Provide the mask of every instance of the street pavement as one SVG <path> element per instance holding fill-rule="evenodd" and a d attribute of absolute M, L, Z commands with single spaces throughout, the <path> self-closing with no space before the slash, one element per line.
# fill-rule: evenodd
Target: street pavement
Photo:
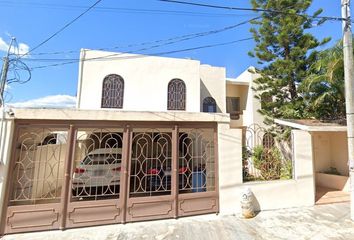
<path fill-rule="evenodd" d="M 62 231 L 53 231 L 8 235 L 2 238 L 5 240 L 54 240 L 60 239 L 85 240 L 121 240 L 130 239 L 163 240 L 168 239 L 185 240 L 189 239 L 194 240 L 225 240 L 230 239 L 234 240 L 263 239 L 271 240 L 278 239 L 312 239 L 318 240 L 325 239 L 333 239 L 354 240 L 354 223 L 350 219 L 350 207 L 348 202 L 324 205 L 319 205 L 312 207 L 296 208 L 267 211 L 262 211 L 255 217 L 251 219 L 244 219 L 239 215 L 209 215 L 181 218 L 177 220 L 164 220 L 122 224 L 94 227 L 73 229 Z"/>

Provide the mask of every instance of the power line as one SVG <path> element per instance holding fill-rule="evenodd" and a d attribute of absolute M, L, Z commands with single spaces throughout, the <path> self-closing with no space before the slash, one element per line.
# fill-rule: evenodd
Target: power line
<path fill-rule="evenodd" d="M 158 14 L 181 15 L 189 16 L 204 17 L 227 17 L 244 16 L 248 16 L 251 14 L 242 14 L 244 15 L 237 14 L 215 13 L 200 12 L 184 11 L 165 10 L 159 9 L 134 8 L 129 8 L 109 7 L 95 7 L 94 10 L 102 12 L 114 12 L 127 13 L 150 14 Z M 11 1 L 0 1 L 0 5 L 7 7 L 9 7 L 22 5 L 28 7 L 28 6 L 32 7 L 35 6 L 39 8 L 50 9 L 72 10 L 81 9 L 86 9 L 88 6 L 73 5 L 51 4 L 46 3 L 28 2 L 21 3 L 17 2 L 15 3 Z"/>
<path fill-rule="evenodd" d="M 237 40 L 226 42 L 206 45 L 189 48 L 182 49 L 170 51 L 161 52 L 157 53 L 151 53 L 147 55 L 141 55 L 123 56 L 119 57 L 119 55 L 123 55 L 125 53 L 118 53 L 105 56 L 92 58 L 82 59 L 77 59 L 73 61 L 66 62 L 40 66 L 30 68 L 30 70 L 41 69 L 51 67 L 66 65 L 81 62 L 91 61 L 108 60 L 122 60 L 127 59 L 140 58 L 152 56 L 161 56 L 169 54 L 184 52 L 214 47 L 221 46 L 229 45 L 245 41 L 251 40 L 254 38 L 250 37 L 249 38 L 245 38 Z"/>
<path fill-rule="evenodd" d="M 26 53 L 21 55 L 20 58 L 26 55 L 27 55 L 40 47 L 46 43 L 54 37 L 60 33 L 68 27 L 79 19 L 93 8 L 103 0 L 97 0 L 96 2 L 83 12 L 75 18 L 66 24 L 61 28 L 53 34 L 36 46 Z"/>
<path fill-rule="evenodd" d="M 17 55 L 10 54 L 10 52 L 19 52 L 19 47 L 16 38 L 12 37 L 10 44 L 9 44 L 7 53 L 3 60 L 3 68 L 1 72 L 0 95 L 1 106 L 4 106 L 4 94 L 6 87 L 7 86 L 12 83 L 18 83 L 22 84 L 28 82 L 31 78 L 31 72 L 29 68 L 21 59 L 17 57 Z M 26 79 L 22 78 L 25 76 L 24 73 L 27 73 L 27 77 Z"/>
<path fill-rule="evenodd" d="M 14 39 L 13 37 L 14 41 L 13 47 L 14 49 L 13 53 L 17 51 L 17 54 L 10 54 L 11 58 L 9 60 L 9 72 L 11 76 L 12 74 L 12 78 L 7 79 L 7 84 L 16 83 L 23 84 L 28 82 L 31 78 L 31 72 L 28 66 L 18 57 L 20 49 L 17 41 L 15 37 Z M 22 73 L 27 73 L 27 78 L 24 78 L 24 74 L 20 74 Z"/>
<path fill-rule="evenodd" d="M 4 107 L 4 101 L 3 94 L 7 80 L 9 65 L 10 60 L 9 57 L 10 52 L 13 44 L 15 40 L 15 38 L 12 38 L 10 44 L 9 44 L 7 52 L 6 57 L 3 58 L 3 63 L 1 72 L 0 89 L 0 96 L 1 106 Z"/>
<path fill-rule="evenodd" d="M 260 9 L 244 8 L 232 7 L 228 7 L 212 5 L 195 3 L 185 2 L 181 1 L 167 0 L 159 0 L 165 2 L 180 3 L 192 5 L 213 7 L 219 8 L 237 10 L 258 11 L 262 11 L 267 12 L 265 11 L 270 11 L 278 13 L 285 13 L 285 12 L 269 10 Z M 70 50 L 72 51 L 59 51 L 55 52 L 45 53 L 31 54 L 34 55 L 55 55 L 69 53 L 76 53 L 79 51 L 75 50 Z M 160 40 L 156 41 L 139 44 L 134 44 L 128 45 L 125 47 L 131 47 L 153 43 L 160 42 Z M 124 47 L 125 46 L 116 46 L 118 47 L 113 47 L 112 50 Z M 101 48 L 97 50 L 109 50 L 110 48 Z M 129 9 L 127 8 L 111 8 L 114 9 Z M 50 4 L 39 4 L 41 5 L 50 6 Z M 64 6 L 71 7 L 76 7 L 74 6 L 68 5 L 64 5 Z M 54 4 L 52 5 L 56 6 L 60 6 L 62 5 Z M 329 19 L 332 17 L 321 17 L 324 18 Z M 103 8 L 101 7 L 96 7 L 95 9 L 99 8 Z M 31 53 L 35 48 L 30 51 Z M 170 39 L 165 40 L 168 41 L 172 39 Z M 176 11 L 171 11 L 174 12 Z M 27 54 L 30 52 L 26 53 Z"/>
<path fill-rule="evenodd" d="M 261 18 L 259 17 L 255 17 L 236 24 L 231 25 L 216 29 L 202 32 L 192 33 L 187 34 L 168 38 L 167 39 L 163 39 L 132 44 L 129 44 L 125 46 L 119 46 L 100 48 L 94 50 L 101 50 L 105 51 L 110 50 L 114 50 L 122 48 L 129 48 L 138 46 L 142 46 L 160 43 L 164 42 L 168 42 L 174 40 L 183 39 L 180 41 L 184 41 L 184 39 L 189 40 L 194 38 L 202 37 L 230 30 L 240 26 L 248 23 L 252 21 Z M 77 53 L 80 51 L 74 50 L 70 50 L 68 51 L 64 51 L 50 52 L 44 53 L 46 52 L 30 54 L 32 55 L 30 56 L 37 55 L 55 55 L 73 53 Z M 142 49 L 145 50 L 147 49 Z"/>
<path fill-rule="evenodd" d="M 15 58 L 17 59 L 11 59 L 10 62 L 9 70 L 11 73 L 13 77 L 7 80 L 7 84 L 17 83 L 22 84 L 24 84 L 30 81 L 32 76 L 31 71 L 27 64 L 26 65 L 23 61 L 23 59 Z M 26 78 L 24 78 L 25 76 L 21 73 L 26 73 Z"/>
<path fill-rule="evenodd" d="M 231 25 L 221 28 L 207 31 L 189 34 L 174 37 L 166 39 L 147 42 L 139 44 L 134 44 L 130 45 L 130 47 L 135 46 L 141 46 L 153 44 L 157 44 L 152 46 L 134 50 L 132 50 L 125 53 L 133 53 L 139 51 L 143 51 L 150 50 L 156 48 L 173 44 L 193 39 L 210 35 L 215 34 L 226 31 L 231 30 L 246 24 L 250 22 L 259 18 L 258 16 L 257 18 L 253 18 L 236 24 Z M 67 58 L 63 59 L 57 59 L 53 58 L 45 59 L 28 58 L 25 60 L 30 61 L 66 61 L 71 60 Z M 121 47 L 118 46 L 116 47 L 110 48 L 112 50 L 115 50 Z M 96 50 L 105 50 L 109 49 L 109 48 L 100 48 Z M 60 52 L 56 52 L 56 54 L 58 53 Z"/>
<path fill-rule="evenodd" d="M 248 8 L 236 7 L 232 7 L 216 5 L 206 4 L 192 2 L 173 0 L 158 0 L 156 1 L 164 2 L 181 4 L 188 5 L 203 7 L 219 9 L 235 10 L 242 11 L 264 12 L 266 12 L 280 14 L 284 14 L 295 15 L 304 17 L 308 17 L 307 15 L 295 13 L 281 11 L 279 10 L 261 9 L 257 8 Z M 320 16 L 322 17 L 316 16 L 308 16 L 318 19 L 331 20 L 341 21 L 346 20 L 340 17 L 336 17 Z"/>

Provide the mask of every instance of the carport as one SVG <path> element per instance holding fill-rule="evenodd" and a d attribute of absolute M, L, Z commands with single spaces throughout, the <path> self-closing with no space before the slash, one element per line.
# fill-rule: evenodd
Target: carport
<path fill-rule="evenodd" d="M 223 115 L 183 113 L 128 113 L 124 112 L 67 110 L 32 110 L 17 110 L 11 123 L 13 131 L 7 167 L 7 175 L 5 183 L 1 216 L 1 230 L 3 234 L 22 232 L 58 229 L 169 218 L 219 212 L 217 129 L 217 120 L 223 120 Z M 139 121 L 139 119 L 150 119 L 147 121 Z"/>

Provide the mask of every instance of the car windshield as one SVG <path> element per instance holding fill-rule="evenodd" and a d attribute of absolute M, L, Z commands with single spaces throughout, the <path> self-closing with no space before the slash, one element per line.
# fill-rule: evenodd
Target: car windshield
<path fill-rule="evenodd" d="M 89 155 L 83 160 L 82 164 L 85 165 L 97 165 L 112 164 L 116 164 L 121 162 L 121 154 L 91 154 L 93 155 Z"/>

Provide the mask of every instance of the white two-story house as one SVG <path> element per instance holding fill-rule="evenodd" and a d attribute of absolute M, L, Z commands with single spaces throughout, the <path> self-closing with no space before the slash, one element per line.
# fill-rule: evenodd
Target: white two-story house
<path fill-rule="evenodd" d="M 0 169 L 0 175 L 5 181 L 0 183 L 1 195 L 1 218 L 0 233 L 10 233 L 54 229 L 62 229 L 112 223 L 120 223 L 167 218 L 173 218 L 208 213 L 232 213 L 241 210 L 237 202 L 243 181 L 242 170 L 242 127 L 262 121 L 257 112 L 259 104 L 254 98 L 252 86 L 255 75 L 246 71 L 237 79 L 226 78 L 225 68 L 205 65 L 196 60 L 116 53 L 82 49 L 80 58 L 76 109 L 14 109 L 11 115 L 6 116 L 2 127 L 6 130 L 1 150 L 4 167 Z"/>

